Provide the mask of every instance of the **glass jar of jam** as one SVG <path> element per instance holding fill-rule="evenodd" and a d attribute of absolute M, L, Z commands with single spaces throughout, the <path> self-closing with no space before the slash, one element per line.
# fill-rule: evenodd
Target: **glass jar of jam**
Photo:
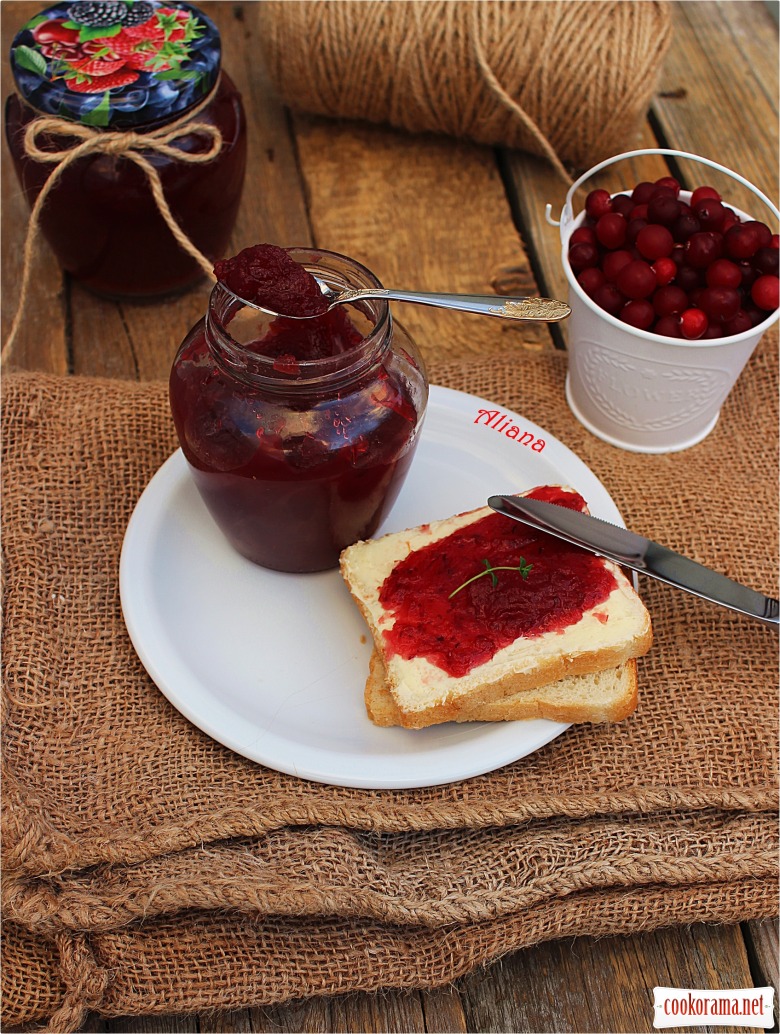
<path fill-rule="evenodd" d="M 207 264 L 225 253 L 240 201 L 246 162 L 246 122 L 240 94 L 221 66 L 220 36 L 216 26 L 194 6 L 177 0 L 77 0 L 49 6 L 17 32 L 11 51 L 11 64 L 18 92 L 6 100 L 6 137 L 19 181 L 31 208 L 51 176 L 57 176 L 37 215 L 41 229 L 64 269 L 87 288 L 110 297 L 149 298 L 186 288 L 202 276 Z M 194 249 L 191 254 L 176 236 L 153 194 L 148 168 L 156 175 L 173 222 Z"/>
<path fill-rule="evenodd" d="M 395 500 L 412 461 L 427 403 L 428 385 L 423 363 L 411 338 L 392 317 L 386 300 L 368 300 L 303 319 L 267 315 L 236 293 L 235 280 L 232 289 L 220 279 L 212 291 L 207 314 L 187 335 L 174 361 L 170 379 L 170 401 L 179 441 L 201 495 L 224 535 L 243 556 L 264 567 L 291 572 L 312 572 L 337 566 L 340 552 L 349 544 L 373 535 Z M 271 273 L 277 297 L 297 298 L 297 287 L 281 280 L 292 267 L 313 273 L 333 289 L 382 286 L 369 270 L 347 257 L 321 250 L 259 246 L 240 255 L 264 249 L 284 256 L 287 271 Z"/>

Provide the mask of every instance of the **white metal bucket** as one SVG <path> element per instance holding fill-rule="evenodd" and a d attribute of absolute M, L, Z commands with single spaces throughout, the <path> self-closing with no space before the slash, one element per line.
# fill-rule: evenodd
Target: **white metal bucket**
<path fill-rule="evenodd" d="M 662 336 L 632 327 L 599 308 L 580 287 L 568 261 L 568 239 L 584 218 L 584 212 L 574 217 L 572 201 L 574 194 L 591 176 L 611 164 L 640 155 L 659 154 L 689 159 L 721 171 L 751 190 L 780 221 L 780 212 L 762 192 L 738 174 L 708 159 L 673 149 L 633 150 L 603 161 L 583 175 L 570 187 L 559 222 L 551 218 L 551 206 L 547 206 L 547 220 L 560 228 L 563 267 L 569 284 L 569 366 L 566 381 L 566 400 L 577 419 L 596 436 L 622 449 L 645 453 L 665 453 L 687 449 L 705 438 L 717 423 L 722 405 L 763 334 L 780 317 L 778 310 L 759 325 L 738 335 L 704 340 L 687 340 Z M 734 209 L 742 219 L 756 218 Z"/>

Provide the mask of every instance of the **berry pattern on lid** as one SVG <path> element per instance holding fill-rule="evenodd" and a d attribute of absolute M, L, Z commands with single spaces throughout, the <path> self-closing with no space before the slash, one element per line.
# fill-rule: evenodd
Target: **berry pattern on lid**
<path fill-rule="evenodd" d="M 57 3 L 34 17 L 16 34 L 11 50 L 11 64 L 20 96 L 39 112 L 98 127 L 127 129 L 176 118 L 201 101 L 215 85 L 220 69 L 220 36 L 216 27 L 200 10 L 185 2 L 166 3 L 161 0 L 77 0 Z"/>

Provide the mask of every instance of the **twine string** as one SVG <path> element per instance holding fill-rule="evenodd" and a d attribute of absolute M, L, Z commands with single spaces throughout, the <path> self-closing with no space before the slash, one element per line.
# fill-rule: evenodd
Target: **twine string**
<path fill-rule="evenodd" d="M 213 161 L 222 150 L 223 136 L 215 125 L 191 120 L 210 102 L 213 92 L 187 116 L 147 134 L 130 131 L 102 131 L 53 116 L 39 116 L 26 127 L 23 141 L 25 154 L 34 161 L 55 165 L 32 207 L 24 244 L 22 276 L 17 309 L 9 335 L 0 355 L 0 363 L 8 362 L 25 311 L 35 249 L 39 237 L 41 213 L 50 195 L 61 179 L 64 172 L 82 158 L 92 155 L 106 155 L 129 160 L 143 171 L 160 214 L 180 247 L 196 260 L 205 273 L 213 278 L 213 264 L 192 242 L 176 220 L 165 197 L 159 172 L 142 152 L 151 152 L 176 161 L 188 164 L 203 164 Z M 203 150 L 195 153 L 184 151 L 173 145 L 176 140 L 189 135 L 205 137 L 209 145 Z M 74 143 L 47 151 L 40 146 L 39 138 L 55 136 L 70 138 Z"/>
<path fill-rule="evenodd" d="M 609 154 L 619 152 L 642 123 L 671 34 L 670 6 L 663 0 L 628 5 L 618 0 L 490 0 L 399 0 L 389 4 L 378 0 L 266 0 L 259 6 L 262 31 L 260 38 L 270 78 L 279 97 L 291 108 L 324 116 L 363 120 L 413 132 L 433 132 L 544 156 L 567 185 L 571 180 L 566 168 L 583 169 Z"/>
<path fill-rule="evenodd" d="M 510 96 L 494 72 L 486 55 L 481 22 L 484 21 L 484 10 L 477 4 L 472 7 L 472 40 L 476 62 L 483 77 L 483 81 L 492 95 L 498 100 L 499 104 L 507 108 L 526 129 L 531 138 L 535 141 L 539 153 L 549 161 L 567 185 L 571 185 L 572 180 L 561 159 L 549 140 L 526 110 Z"/>

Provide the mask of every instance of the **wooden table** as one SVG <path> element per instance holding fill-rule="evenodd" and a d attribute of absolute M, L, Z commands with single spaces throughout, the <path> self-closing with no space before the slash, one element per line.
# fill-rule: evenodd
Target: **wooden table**
<path fill-rule="evenodd" d="M 258 49 L 258 3 L 207 2 L 200 5 L 218 22 L 224 42 L 224 63 L 243 93 L 250 120 L 250 170 L 234 243 L 236 249 L 261 241 L 326 247 L 360 258 L 386 283 L 462 292 L 546 293 L 565 297 L 557 230 L 544 221 L 545 203 L 559 213 L 566 188 L 540 159 L 448 139 L 410 136 L 381 128 L 294 116 L 282 108 L 268 84 Z M 627 937 L 569 939 L 519 951 L 436 992 L 358 994 L 220 1014 L 142 1019 L 89 1020 L 86 1031 L 652 1031 L 652 987 L 737 988 L 778 984 L 777 929 L 773 922 L 729 927 L 695 926 Z M 705 0 L 674 4 L 674 36 L 645 125 L 626 148 L 666 146 L 705 155 L 739 171 L 771 197 L 777 197 L 778 55 L 777 4 Z M 64 276 L 44 245 L 34 259 L 35 289 L 13 355 L 13 365 L 32 370 L 141 380 L 165 378 L 182 335 L 206 310 L 207 284 L 161 305 L 121 304 L 97 299 Z M 406 306 L 402 318 L 428 356 L 455 358 L 503 353 L 507 348 L 546 349 L 565 345 L 565 331 L 532 325 L 502 328 L 478 318 Z M 27 211 L 3 149 L 2 319 L 4 338 L 14 313 Z M 16 28 L 41 7 L 38 1 L 12 0 L 3 4 L 3 54 Z M 635 162 L 636 179 L 656 178 L 668 170 L 658 156 Z M 750 196 L 730 193 L 735 204 L 753 209 Z M 4 96 L 12 88 L 4 66 Z M 688 179 L 693 169 L 685 163 L 680 168 Z"/>

